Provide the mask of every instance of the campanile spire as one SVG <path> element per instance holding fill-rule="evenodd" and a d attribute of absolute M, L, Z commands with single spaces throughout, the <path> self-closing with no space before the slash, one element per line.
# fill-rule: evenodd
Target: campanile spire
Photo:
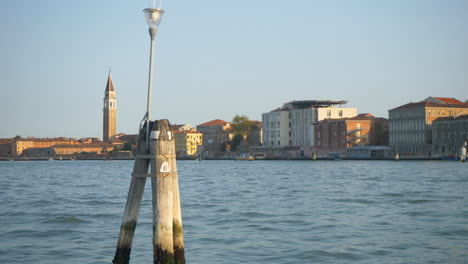
<path fill-rule="evenodd" d="M 105 93 L 103 111 L 103 141 L 107 141 L 111 138 L 116 135 L 116 99 L 114 87 L 111 72 L 109 72 Z"/>

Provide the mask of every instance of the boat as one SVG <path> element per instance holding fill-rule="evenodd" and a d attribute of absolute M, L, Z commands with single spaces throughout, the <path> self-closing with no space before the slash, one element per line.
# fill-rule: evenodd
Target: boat
<path fill-rule="evenodd" d="M 255 159 L 256 160 L 261 160 L 265 159 L 265 157 L 264 153 L 257 153 L 257 155 L 256 153 L 254 157 Z"/>
<path fill-rule="evenodd" d="M 336 152 L 330 152 L 329 155 L 333 160 L 338 160 L 336 161 L 342 160 L 340 153 Z"/>
<path fill-rule="evenodd" d="M 236 160 L 245 161 L 252 161 L 256 159 L 250 154 L 240 154 L 242 155 L 237 158 L 236 159 Z"/>

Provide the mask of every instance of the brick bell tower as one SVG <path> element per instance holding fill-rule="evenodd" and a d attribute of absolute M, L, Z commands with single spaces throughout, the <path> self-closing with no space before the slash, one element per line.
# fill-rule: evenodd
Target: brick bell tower
<path fill-rule="evenodd" d="M 105 91 L 104 103 L 103 112 L 103 141 L 107 141 L 111 138 L 116 135 L 116 99 L 114 87 L 110 70 L 109 72 L 107 84 Z"/>

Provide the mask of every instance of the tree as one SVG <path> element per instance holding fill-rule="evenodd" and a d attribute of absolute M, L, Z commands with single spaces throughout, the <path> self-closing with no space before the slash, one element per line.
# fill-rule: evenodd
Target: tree
<path fill-rule="evenodd" d="M 233 137 L 233 139 L 230 143 L 230 150 L 235 151 L 237 150 L 237 146 L 239 145 L 242 140 L 242 135 L 238 133 Z"/>
<path fill-rule="evenodd" d="M 232 129 L 234 133 L 239 134 L 241 135 L 243 140 L 245 140 L 247 136 L 250 131 L 252 124 L 252 123 L 247 116 L 243 115 L 239 116 L 240 115 L 237 115 L 233 118 L 232 123 Z"/>

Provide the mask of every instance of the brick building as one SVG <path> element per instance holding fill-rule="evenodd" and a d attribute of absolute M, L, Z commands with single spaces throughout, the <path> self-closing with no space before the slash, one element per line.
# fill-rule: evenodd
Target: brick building
<path fill-rule="evenodd" d="M 358 146 L 382 145 L 388 142 L 388 120 L 381 118 L 376 118 L 370 114 L 361 114 L 353 118 L 331 119 L 326 119 L 315 123 L 315 150 L 318 154 L 327 155 L 330 153 L 336 153 L 345 154 L 347 148 Z"/>

